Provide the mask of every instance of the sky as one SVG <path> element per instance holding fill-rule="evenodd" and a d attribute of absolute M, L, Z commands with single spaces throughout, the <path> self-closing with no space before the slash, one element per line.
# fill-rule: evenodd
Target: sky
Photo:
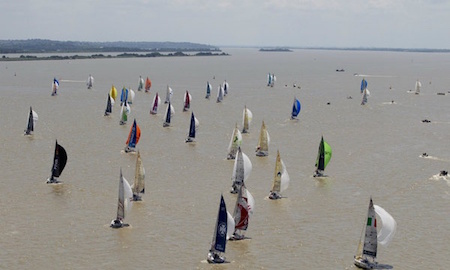
<path fill-rule="evenodd" d="M 450 49 L 450 0 L 17 0 L 0 2 L 0 39 L 46 39 L 66 41 L 164 41 L 200 43 L 218 46 L 254 46 L 263 47 L 285 46 L 294 47 L 411 48 Z"/>

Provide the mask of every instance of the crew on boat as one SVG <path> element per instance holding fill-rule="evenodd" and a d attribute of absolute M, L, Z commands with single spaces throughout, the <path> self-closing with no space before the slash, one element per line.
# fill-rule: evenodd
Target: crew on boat
<path fill-rule="evenodd" d="M 117 228 L 122 227 L 123 225 L 122 220 L 118 219 L 114 219 L 116 220 L 111 221 L 110 227 Z"/>
<path fill-rule="evenodd" d="M 438 175 L 443 176 L 447 176 L 448 175 L 448 171 L 444 170 L 440 171 L 440 174 Z"/>

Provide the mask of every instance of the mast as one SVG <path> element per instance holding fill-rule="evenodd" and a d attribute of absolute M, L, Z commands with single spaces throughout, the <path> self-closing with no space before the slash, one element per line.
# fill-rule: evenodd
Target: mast
<path fill-rule="evenodd" d="M 374 261 L 375 260 L 377 253 L 377 228 L 376 216 L 372 198 L 370 200 L 368 211 L 367 221 L 365 231 L 364 243 L 363 248 L 363 255 L 367 255 L 367 257 L 371 257 Z"/>

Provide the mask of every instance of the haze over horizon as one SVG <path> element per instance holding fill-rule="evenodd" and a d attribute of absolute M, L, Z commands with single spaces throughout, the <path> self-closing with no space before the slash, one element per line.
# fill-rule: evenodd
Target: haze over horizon
<path fill-rule="evenodd" d="M 215 1 L 197 0 L 169 0 L 165 1 L 147 0 L 91 0 L 67 1 L 45 0 L 19 0 L 12 2 L 1 2 L 0 7 L 0 23 L 4 26 L 0 34 L 0 39 L 45 39 L 65 41 L 89 41 L 93 42 L 124 41 L 189 42 L 206 44 L 215 46 L 310 47 L 416 48 L 439 49 L 450 49 L 450 16 L 450 0 L 369 0 L 365 1 L 351 0 L 219 0 Z"/>

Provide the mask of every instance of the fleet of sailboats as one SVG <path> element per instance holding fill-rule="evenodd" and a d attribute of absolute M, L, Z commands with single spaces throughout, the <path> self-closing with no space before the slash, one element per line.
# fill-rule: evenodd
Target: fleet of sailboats
<path fill-rule="evenodd" d="M 270 191 L 269 198 L 273 200 L 282 198 L 281 193 L 287 189 L 289 185 L 290 179 L 289 175 L 287 172 L 286 167 L 280 156 L 280 154 L 278 150 L 276 159 L 274 177 L 272 187 Z"/>
<path fill-rule="evenodd" d="M 137 156 L 135 170 L 135 177 L 133 185 L 131 187 L 133 194 L 132 200 L 135 201 L 140 201 L 142 200 L 142 196 L 145 192 L 145 170 L 143 165 L 142 162 L 141 156 L 139 151 L 138 150 Z"/>
<path fill-rule="evenodd" d="M 256 149 L 256 156 L 267 156 L 269 152 L 270 137 L 265 125 L 264 121 L 262 121 L 261 129 L 260 130 L 260 134 L 258 142 Z"/>
<path fill-rule="evenodd" d="M 118 199 L 117 214 L 115 219 L 111 221 L 110 227 L 115 228 L 129 227 L 129 224 L 124 223 L 124 221 L 126 214 L 129 210 L 131 203 L 133 195 L 131 187 L 127 180 L 123 177 L 122 170 L 121 168 L 120 170 L 119 187 L 118 195 Z"/>
<path fill-rule="evenodd" d="M 314 177 L 320 177 L 324 176 L 324 171 L 330 160 L 332 155 L 332 151 L 330 146 L 329 145 L 326 141 L 325 142 L 322 135 L 319 145 L 319 147 L 315 165 L 316 169 L 314 175 Z"/>
<path fill-rule="evenodd" d="M 47 180 L 47 184 L 55 184 L 60 183 L 59 178 L 65 167 L 67 162 L 67 154 L 65 149 L 56 141 L 55 146 L 53 161 L 53 164 L 51 170 L 51 174 L 49 178 Z"/>
<path fill-rule="evenodd" d="M 354 260 L 355 265 L 363 269 L 372 269 L 381 268 L 375 260 L 377 256 L 378 242 L 382 245 L 386 246 L 391 242 L 396 231 L 396 222 L 392 216 L 385 210 L 381 207 L 373 204 L 372 197 L 370 200 L 366 221 L 362 231 L 360 240 Z M 380 217 L 381 223 L 377 222 L 377 215 Z"/>
<path fill-rule="evenodd" d="M 38 114 L 33 110 L 32 109 L 31 105 L 30 108 L 28 119 L 28 122 L 26 130 L 24 130 L 24 135 L 32 135 L 34 131 L 34 129 L 38 120 Z"/>

